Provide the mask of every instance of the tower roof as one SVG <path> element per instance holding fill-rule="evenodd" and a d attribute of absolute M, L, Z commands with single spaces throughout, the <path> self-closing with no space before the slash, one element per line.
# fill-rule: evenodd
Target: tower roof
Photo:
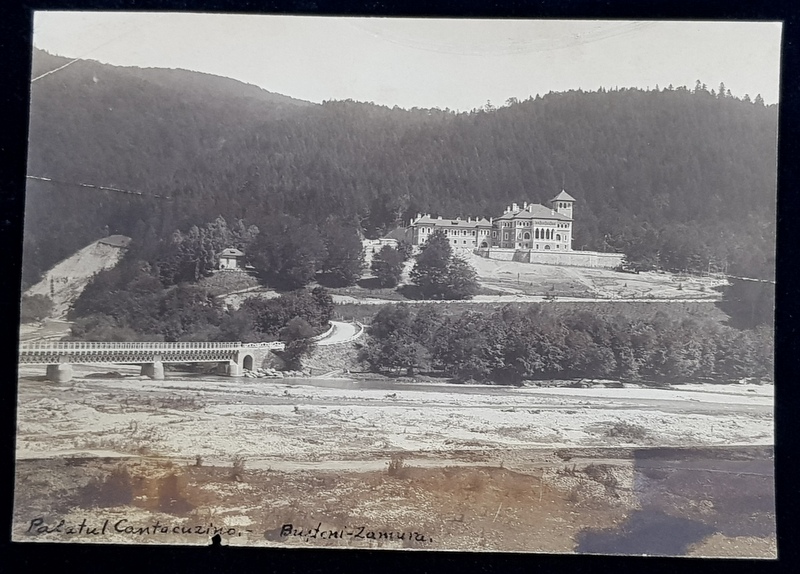
<path fill-rule="evenodd" d="M 562 190 L 558 195 L 554 197 L 551 201 L 576 201 L 572 196 L 562 189 Z"/>
<path fill-rule="evenodd" d="M 539 204 L 534 204 L 530 203 L 525 208 L 514 211 L 508 211 L 502 215 L 494 219 L 497 220 L 533 219 L 561 220 L 566 221 L 571 221 L 569 217 L 552 209 Z"/>

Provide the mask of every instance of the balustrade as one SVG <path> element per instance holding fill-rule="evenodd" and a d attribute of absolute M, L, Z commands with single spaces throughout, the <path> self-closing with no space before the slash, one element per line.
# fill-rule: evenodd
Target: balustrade
<path fill-rule="evenodd" d="M 24 342 L 19 345 L 19 351 L 20 357 L 45 357 L 69 355 L 77 355 L 85 358 L 92 355 L 105 358 L 110 357 L 122 358 L 152 353 L 169 356 L 172 352 L 184 355 L 197 353 L 203 356 L 224 354 L 241 349 L 243 345 L 238 342 L 178 342 L 174 343 L 156 342 L 118 342 L 114 343 L 77 341 L 73 342 Z"/>

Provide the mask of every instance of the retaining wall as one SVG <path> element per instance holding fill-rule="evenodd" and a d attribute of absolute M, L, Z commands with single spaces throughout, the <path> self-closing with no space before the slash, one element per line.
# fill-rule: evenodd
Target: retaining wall
<path fill-rule="evenodd" d="M 492 248 L 474 250 L 478 255 L 495 260 L 567 266 L 605 268 L 615 268 L 621 264 L 624 258 L 624 254 L 618 253 L 607 253 L 587 251 L 546 252 L 527 250 Z"/>

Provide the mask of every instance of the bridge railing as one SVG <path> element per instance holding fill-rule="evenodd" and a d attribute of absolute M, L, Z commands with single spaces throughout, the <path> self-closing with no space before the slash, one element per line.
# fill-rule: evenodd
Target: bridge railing
<path fill-rule="evenodd" d="M 283 349 L 286 343 L 279 341 L 274 341 L 272 342 L 250 343 L 245 343 L 240 345 L 241 348 L 248 349 Z"/>
<path fill-rule="evenodd" d="M 73 352 L 120 351 L 206 351 L 235 350 L 243 347 L 240 342 L 176 342 L 172 343 L 160 342 L 71 342 L 51 341 L 21 342 L 19 348 L 20 353 L 43 352 Z"/>

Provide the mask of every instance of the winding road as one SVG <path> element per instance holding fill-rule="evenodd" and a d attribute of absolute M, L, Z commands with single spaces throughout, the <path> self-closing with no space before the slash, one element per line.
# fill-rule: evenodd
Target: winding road
<path fill-rule="evenodd" d="M 354 340 L 362 335 L 364 330 L 362 326 L 358 324 L 335 321 L 330 321 L 333 328 L 331 332 L 325 337 L 316 343 L 320 346 L 325 346 L 345 343 Z"/>

